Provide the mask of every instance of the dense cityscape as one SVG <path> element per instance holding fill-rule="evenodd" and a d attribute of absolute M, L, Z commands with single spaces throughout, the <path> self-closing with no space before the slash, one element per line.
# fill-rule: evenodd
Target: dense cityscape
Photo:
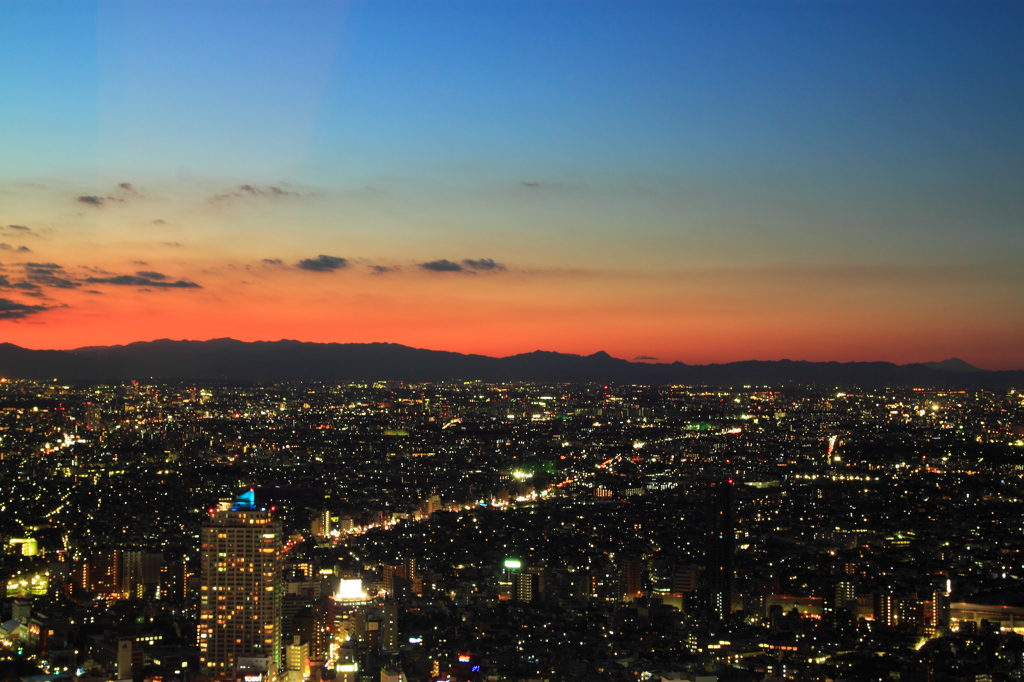
<path fill-rule="evenodd" d="M 0 384 L 0 597 L 0 680 L 81 680 L 297 682 L 548 680 L 1018 680 L 1024 678 L 1024 396 L 1014 391 L 599 385 L 501 383 L 72 384 L 7 380 Z"/>

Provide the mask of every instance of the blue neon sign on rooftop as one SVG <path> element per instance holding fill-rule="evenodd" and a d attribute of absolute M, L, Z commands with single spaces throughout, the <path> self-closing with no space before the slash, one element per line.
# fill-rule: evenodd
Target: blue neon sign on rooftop
<path fill-rule="evenodd" d="M 237 496 L 232 506 L 232 511 L 252 511 L 256 510 L 254 489 L 251 489 Z"/>

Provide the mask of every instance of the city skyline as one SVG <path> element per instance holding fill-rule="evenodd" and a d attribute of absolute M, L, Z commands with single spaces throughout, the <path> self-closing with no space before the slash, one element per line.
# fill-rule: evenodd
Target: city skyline
<path fill-rule="evenodd" d="M 168 338 L 400 343 L 414 347 L 501 356 L 538 350 L 700 364 L 754 359 L 925 362 L 957 357 L 987 369 L 1023 369 L 1024 295 L 1021 177 L 1024 166 L 1024 72 L 1017 53 L 1024 8 L 1016 3 L 325 3 L 4 3 L 0 47 L 5 68 L 0 85 L 12 104 L 0 111 L 0 339 L 29 348 L 71 348 Z"/>
<path fill-rule="evenodd" d="M 755 682 L 784 668 L 796 679 L 1013 680 L 1024 674 L 1022 577 L 1024 400 L 1017 391 L 890 388 L 652 386 L 516 382 L 236 382 L 196 384 L 152 381 L 101 382 L 0 381 L 0 512 L 0 670 L 53 675 L 60 682 L 91 680 L 293 682 L 415 681 L 709 679 Z"/>

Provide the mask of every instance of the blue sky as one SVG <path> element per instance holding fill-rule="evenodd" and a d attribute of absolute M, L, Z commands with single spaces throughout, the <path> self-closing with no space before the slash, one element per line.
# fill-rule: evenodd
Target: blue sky
<path fill-rule="evenodd" d="M 195 254 L 174 261 L 184 270 L 213 272 L 280 257 L 285 263 L 322 253 L 390 262 L 399 270 L 446 254 L 498 258 L 510 273 L 576 272 L 608 281 L 633 278 L 637 297 L 654 286 L 645 276 L 688 277 L 695 271 L 738 272 L 748 279 L 844 276 L 844 284 L 819 282 L 842 299 L 853 285 L 863 294 L 850 319 L 868 314 L 875 286 L 863 273 L 902 268 L 901 282 L 925 277 L 937 293 L 924 309 L 975 314 L 967 302 L 999 290 L 1011 306 L 1024 301 L 1013 271 L 1024 252 L 1024 58 L 1024 4 L 1013 2 L 764 2 L 524 1 L 296 2 L 0 2 L 0 148 L 0 198 L 8 207 L 0 223 L 32 223 L 46 230 L 51 261 L 88 248 L 109 267 L 162 258 L 153 245 L 178 243 Z M 294 201 L 226 207 L 207 200 L 242 185 L 279 188 Z M 90 213 L 73 203 L 75 195 L 105 196 L 122 181 L 142 190 Z M 167 235 L 138 238 L 140 224 L 166 225 Z M 907 292 L 890 288 L 878 302 L 903 300 Z M 793 304 L 806 315 L 821 303 Z M 881 340 L 861 352 L 885 352 Z M 997 362 L 1014 362 L 1008 347 Z"/>

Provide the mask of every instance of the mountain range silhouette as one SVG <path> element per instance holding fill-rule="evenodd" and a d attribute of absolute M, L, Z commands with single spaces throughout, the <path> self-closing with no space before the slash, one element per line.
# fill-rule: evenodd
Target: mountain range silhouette
<path fill-rule="evenodd" d="M 1024 370 L 987 371 L 955 358 L 937 362 L 898 365 L 887 362 L 746 361 L 698 366 L 682 363 L 633 362 L 613 357 L 603 351 L 585 356 L 545 351 L 536 351 L 502 358 L 414 348 L 392 343 L 345 344 L 300 342 L 291 340 L 247 342 L 226 338 L 203 341 L 178 341 L 166 339 L 111 346 L 84 347 L 72 350 L 31 350 L 7 343 L 0 344 L 0 374 L 3 378 L 70 381 L 173 380 L 204 382 L 235 381 L 328 381 L 332 382 L 393 380 L 411 382 L 433 382 L 462 380 L 591 383 L 672 384 L 720 386 L 767 385 L 799 385 L 889 387 L 923 387 L 1002 390 L 1024 385 Z"/>

